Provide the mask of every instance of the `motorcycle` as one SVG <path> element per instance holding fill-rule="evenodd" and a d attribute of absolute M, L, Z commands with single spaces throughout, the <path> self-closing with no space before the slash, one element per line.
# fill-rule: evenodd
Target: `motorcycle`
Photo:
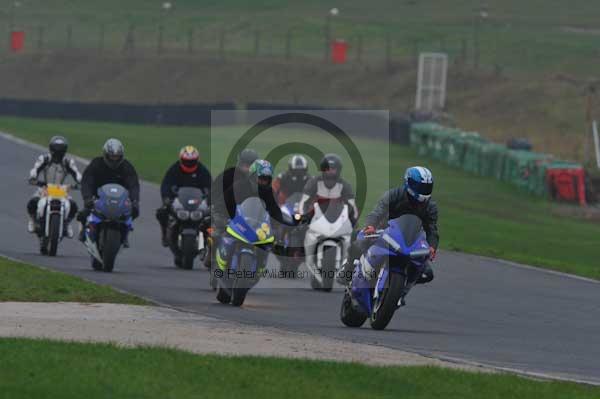
<path fill-rule="evenodd" d="M 106 272 L 112 272 L 114 267 L 116 257 L 128 233 L 133 230 L 131 214 L 131 204 L 128 191 L 123 187 L 117 184 L 106 184 L 98 189 L 94 208 L 88 217 L 85 229 L 85 239 L 84 243 L 91 256 L 91 263 L 94 270 L 102 270 Z"/>
<path fill-rule="evenodd" d="M 304 241 L 306 233 L 306 226 L 302 225 L 294 226 L 289 226 L 281 225 L 281 234 L 276 235 L 279 237 L 278 244 L 278 252 L 280 264 L 280 269 L 286 277 L 293 276 L 297 271 L 299 266 L 304 260 Z M 298 207 L 303 194 L 299 193 L 294 193 L 286 199 L 285 203 L 281 207 L 282 214 L 287 218 L 292 219 L 299 213 Z"/>
<path fill-rule="evenodd" d="M 207 201 L 206 196 L 202 190 L 192 187 L 180 187 L 171 207 L 167 233 L 170 248 L 175 257 L 175 265 L 184 269 L 192 269 L 195 257 L 200 254 L 203 259 L 210 256 L 211 240 L 205 234 L 210 226 L 210 212 Z"/>
<path fill-rule="evenodd" d="M 275 241 L 271 229 L 270 218 L 261 200 L 255 196 L 247 199 L 237 206 L 235 215 L 229 223 L 216 253 L 216 260 L 218 268 L 213 273 L 217 275 L 216 281 L 217 287 L 217 300 L 225 304 L 230 303 L 235 306 L 241 306 L 244 302 L 248 292 L 260 279 L 260 268 L 259 263 L 266 262 L 267 253 L 263 252 Z"/>
<path fill-rule="evenodd" d="M 422 274 L 430 254 L 430 250 L 420 219 L 413 215 L 404 215 L 398 218 L 390 220 L 386 229 L 377 231 L 374 235 L 365 236 L 363 232 L 359 233 L 357 239 L 370 239 L 374 241 L 367 252 L 361 256 L 360 260 L 356 260 L 351 284 L 346 290 L 342 303 L 340 313 L 341 321 L 348 327 L 361 327 L 369 317 L 371 328 L 378 330 L 383 330 L 391 320 L 396 310 L 405 304 L 404 299 L 417 280 Z M 374 267 L 380 267 L 377 278 L 373 275 L 375 271 Z"/>
<path fill-rule="evenodd" d="M 40 253 L 43 255 L 56 256 L 59 242 L 63 239 L 65 223 L 68 217 L 71 206 L 68 193 L 70 188 L 75 189 L 79 188 L 77 184 L 73 185 L 47 184 L 39 181 L 34 184 L 42 188 L 40 199 L 37 205 L 36 218 L 37 234 L 40 240 Z"/>
<path fill-rule="evenodd" d="M 311 274 L 311 287 L 316 290 L 332 291 L 334 280 L 337 273 L 341 268 L 348 254 L 353 227 L 349 214 L 350 210 L 348 205 L 340 201 L 329 201 L 324 210 L 318 203 L 314 203 L 314 215 L 311 220 L 304 241 L 305 263 Z"/>

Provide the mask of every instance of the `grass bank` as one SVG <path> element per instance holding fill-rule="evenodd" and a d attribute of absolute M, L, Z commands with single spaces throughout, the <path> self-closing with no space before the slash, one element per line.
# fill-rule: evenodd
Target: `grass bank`
<path fill-rule="evenodd" d="M 44 269 L 23 263 L 9 260 L 0 256 L 0 302 L 72 302 L 95 303 L 111 303 L 145 305 L 150 304 L 141 298 L 119 292 L 107 286 L 94 284 L 73 276 L 58 272 Z"/>
<path fill-rule="evenodd" d="M 389 398 L 443 398 L 478 399 L 483 397 L 493 399 L 542 397 L 546 399 L 561 398 L 580 399 L 600 397 L 600 388 L 557 382 L 540 382 L 509 375 L 478 374 L 431 367 L 372 367 L 354 364 L 317 361 L 290 360 L 270 358 L 199 356 L 174 350 L 155 348 L 121 348 L 105 344 L 64 343 L 42 340 L 12 339 L 0 339 L 0 391 L 4 398 L 34 397 L 39 398 L 149 398 L 258 398 L 271 397 L 302 398 L 362 398 L 366 397 Z"/>

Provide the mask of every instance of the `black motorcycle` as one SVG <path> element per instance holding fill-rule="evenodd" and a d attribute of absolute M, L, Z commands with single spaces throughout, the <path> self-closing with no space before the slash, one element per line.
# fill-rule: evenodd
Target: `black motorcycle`
<path fill-rule="evenodd" d="M 172 203 L 169 218 L 167 233 L 170 248 L 174 255 L 174 262 L 176 266 L 185 269 L 192 269 L 196 256 L 200 255 L 201 259 L 210 258 L 211 242 L 209 235 L 207 233 L 210 226 L 210 211 L 207 200 L 206 194 L 200 189 L 192 187 L 180 187 L 177 192 L 177 196 Z"/>

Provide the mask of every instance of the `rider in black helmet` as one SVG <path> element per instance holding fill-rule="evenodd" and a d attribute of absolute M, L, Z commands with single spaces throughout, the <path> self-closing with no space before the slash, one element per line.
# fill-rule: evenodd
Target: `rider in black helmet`
<path fill-rule="evenodd" d="M 303 216 L 312 211 L 312 205 L 315 201 L 321 204 L 333 201 L 344 201 L 350 206 L 350 218 L 354 226 L 358 218 L 358 209 L 356 204 L 354 192 L 350 184 L 341 177 L 342 166 L 342 162 L 338 155 L 334 154 L 326 154 L 321 160 L 320 165 L 321 175 L 313 177 L 307 182 L 303 190 L 303 196 L 298 207 Z"/>
<path fill-rule="evenodd" d="M 139 198 L 140 188 L 138 176 L 136 171 L 132 164 L 124 158 L 124 146 L 119 140 L 112 138 L 105 142 L 101 157 L 95 157 L 83 172 L 81 192 L 84 202 L 84 208 L 78 215 L 78 220 L 84 225 L 94 205 L 95 198 L 98 188 L 106 184 L 118 184 L 128 189 L 132 207 L 132 219 L 139 217 Z M 79 237 L 82 242 L 85 238 L 84 229 L 82 226 Z M 124 246 L 128 247 L 128 242 L 124 241 Z"/>
<path fill-rule="evenodd" d="M 288 170 L 279 174 L 272 182 L 273 190 L 276 194 L 276 199 L 280 205 L 284 204 L 288 197 L 295 193 L 301 193 L 311 176 L 308 173 L 308 161 L 304 156 L 296 154 L 289 159 L 288 166 Z"/>

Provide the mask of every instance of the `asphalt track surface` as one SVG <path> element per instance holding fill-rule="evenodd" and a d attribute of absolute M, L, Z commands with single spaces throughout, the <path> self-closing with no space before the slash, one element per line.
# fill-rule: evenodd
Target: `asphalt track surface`
<path fill-rule="evenodd" d="M 26 231 L 26 202 L 34 189 L 26 183 L 27 174 L 40 150 L 0 137 L 0 179 L 4 191 L 0 197 L 0 254 L 58 270 L 146 297 L 157 302 L 219 318 L 400 349 L 448 359 L 456 359 L 527 372 L 600 384 L 600 283 L 480 257 L 442 251 L 436 262 L 436 279 L 428 286 L 417 286 L 407 297 L 408 306 L 399 310 L 385 331 L 374 331 L 366 325 L 359 329 L 346 328 L 339 320 L 339 309 L 342 292 L 323 293 L 311 290 L 307 280 L 292 281 L 272 279 L 263 281 L 249 293 L 245 305 L 239 308 L 219 304 L 208 284 L 208 272 L 202 266 L 190 271 L 174 269 L 171 253 L 160 245 L 158 226 L 153 212 L 160 203 L 157 187 L 144 182 L 141 195 L 141 215 L 130 238 L 131 248 L 120 252 L 114 273 L 93 272 L 85 247 L 76 240 L 63 240 L 56 258 L 39 256 L 37 239 Z M 78 193 L 74 197 L 82 204 Z"/>

